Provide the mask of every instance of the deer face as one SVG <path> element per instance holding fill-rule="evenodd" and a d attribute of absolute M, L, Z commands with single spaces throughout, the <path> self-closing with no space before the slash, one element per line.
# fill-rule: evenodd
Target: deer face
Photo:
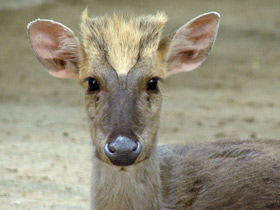
<path fill-rule="evenodd" d="M 100 159 L 112 164 L 124 166 L 133 164 L 148 158 L 155 145 L 155 140 L 158 117 L 161 101 L 161 96 L 158 81 L 165 75 L 156 69 L 157 50 L 162 27 L 166 19 L 164 15 L 159 14 L 148 19 L 143 17 L 131 19 L 114 15 L 110 17 L 106 17 L 95 19 L 88 18 L 86 12 L 82 19 L 81 30 L 82 28 L 84 52 L 83 57 L 84 62 L 80 71 L 80 81 L 84 86 L 86 90 L 86 103 L 93 143 L 96 147 L 96 156 Z"/>
<path fill-rule="evenodd" d="M 214 42 L 219 22 L 219 15 L 215 13 L 210 13 L 200 16 L 184 25 L 174 33 L 161 40 L 161 30 L 167 18 L 164 14 L 159 13 L 154 16 L 144 16 L 137 18 L 129 17 L 127 18 L 115 15 L 96 18 L 88 18 L 86 10 L 82 16 L 81 28 L 82 32 L 82 43 L 77 39 L 71 30 L 59 23 L 48 20 L 37 20 L 30 23 L 28 27 L 31 45 L 38 59 L 51 74 L 57 77 L 77 77 L 85 90 L 85 99 L 92 141 L 95 148 L 95 154 L 97 158 L 104 162 L 118 166 L 126 166 L 136 164 L 148 158 L 155 150 L 158 121 L 162 98 L 160 89 L 161 81 L 168 75 L 179 72 L 192 70 L 199 66 L 206 58 Z"/>
<path fill-rule="evenodd" d="M 86 83 L 86 107 L 88 115 L 93 144 L 96 146 L 96 153 L 97 157 L 109 163 L 111 162 L 115 165 L 130 165 L 148 158 L 155 145 L 156 133 L 161 100 L 161 96 L 158 81 L 158 77 L 153 74 L 142 75 L 138 73 L 139 69 L 135 68 L 126 75 L 117 75 L 115 71 L 111 69 L 104 75 L 92 75 L 82 80 Z"/>

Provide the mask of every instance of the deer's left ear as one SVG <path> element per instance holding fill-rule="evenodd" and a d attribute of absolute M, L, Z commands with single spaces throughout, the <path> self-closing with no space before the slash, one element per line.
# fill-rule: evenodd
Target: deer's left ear
<path fill-rule="evenodd" d="M 163 49 L 165 52 L 165 56 L 167 64 L 167 76 L 177 73 L 181 72 L 190 71 L 195 69 L 203 63 L 206 59 L 215 41 L 218 29 L 220 16 L 217 12 L 210 12 L 197 17 L 188 22 L 177 30 L 175 34 L 171 35 L 173 37 L 168 37 L 163 40 L 160 44 L 159 50 Z M 161 43 L 166 42 L 168 43 Z"/>

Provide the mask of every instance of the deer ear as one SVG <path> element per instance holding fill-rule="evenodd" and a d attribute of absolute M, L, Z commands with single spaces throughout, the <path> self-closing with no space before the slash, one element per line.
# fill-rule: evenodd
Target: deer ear
<path fill-rule="evenodd" d="M 33 50 L 36 56 L 40 62 L 48 72 L 52 75 L 56 77 L 65 78 L 74 78 L 78 76 L 78 68 L 79 46 L 79 41 L 72 31 L 64 25 L 54 21 L 45 19 L 38 19 L 28 24 L 28 34 L 30 43 Z"/>
<path fill-rule="evenodd" d="M 214 43 L 218 29 L 220 16 L 217 12 L 210 12 L 197 17 L 193 19 L 178 29 L 175 34 L 172 34 L 173 38 L 169 38 L 163 39 L 168 43 L 162 45 L 169 46 L 166 52 L 167 72 L 167 76 L 177 73 L 182 72 L 190 71 L 195 69 L 203 63 L 206 59 Z"/>

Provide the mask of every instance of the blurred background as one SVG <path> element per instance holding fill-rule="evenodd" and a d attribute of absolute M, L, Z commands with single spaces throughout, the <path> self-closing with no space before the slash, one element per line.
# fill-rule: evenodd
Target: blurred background
<path fill-rule="evenodd" d="M 164 82 L 164 97 L 159 134 L 159 144 L 174 143 L 203 142 L 226 138 L 236 138 L 240 139 L 263 138 L 280 139 L 280 0 L 237 0 L 233 1 L 209 0 L 119 0 L 4 0 L 0 0 L 0 171 L 0 209 L 88 209 L 89 203 L 91 164 L 91 146 L 83 102 L 85 94 L 76 81 L 57 79 L 45 72 L 31 51 L 26 34 L 26 24 L 37 18 L 46 18 L 55 20 L 69 26 L 80 38 L 79 27 L 81 11 L 88 5 L 90 15 L 95 16 L 115 11 L 130 12 L 137 14 L 145 14 L 154 13 L 159 10 L 166 12 L 170 19 L 165 28 L 165 33 L 170 32 L 194 17 L 209 11 L 218 11 L 221 15 L 221 25 L 215 45 L 207 61 L 197 70 L 172 76 Z"/>

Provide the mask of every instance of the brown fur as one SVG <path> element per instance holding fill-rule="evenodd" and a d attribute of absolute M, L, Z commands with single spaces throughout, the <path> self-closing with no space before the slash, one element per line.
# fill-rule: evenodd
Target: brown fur
<path fill-rule="evenodd" d="M 153 104 L 155 114 L 146 119 L 137 117 L 136 121 L 144 123 L 133 128 L 143 128 L 138 133 L 144 149 L 134 165 L 123 168 L 112 166 L 100 148 L 104 148 L 104 139 L 108 138 L 100 133 L 99 127 L 103 125 L 97 125 L 90 121 L 97 156 L 94 159 L 94 166 L 92 192 L 92 209 L 135 209 L 139 210 L 162 209 L 251 209 L 275 209 L 280 208 L 280 153 L 279 155 L 280 145 L 278 141 L 245 141 L 221 142 L 210 144 L 192 145 L 186 146 L 178 145 L 159 147 L 159 162 L 157 150 L 154 146 L 156 141 L 156 134 L 159 108 L 161 103 L 161 95 L 155 95 L 153 100 L 158 101 Z M 107 75 L 107 86 L 119 76 L 113 76 L 112 69 L 120 75 L 125 75 L 132 71 L 129 75 L 135 82 L 130 85 L 138 88 L 141 83 L 138 78 L 149 78 L 149 75 L 165 76 L 166 68 L 166 55 L 174 33 L 169 35 L 159 43 L 159 37 L 160 33 L 150 40 L 146 40 L 147 34 L 152 32 L 139 30 L 139 23 L 145 19 L 147 27 L 155 27 L 154 22 L 158 17 L 147 17 L 127 20 L 117 16 L 90 19 L 84 14 L 81 27 L 84 39 L 84 45 L 87 56 L 86 60 L 98 63 L 95 70 L 100 75 Z M 87 96 L 86 101 L 89 116 L 93 116 L 96 122 L 105 122 L 101 117 L 107 112 L 117 112 L 106 105 L 107 101 L 103 101 L 95 109 L 91 108 L 95 102 Z M 142 116 L 149 116 L 149 112 L 136 89 L 127 88 L 138 99 L 116 97 L 114 106 L 118 106 L 120 98 L 128 103 L 132 100 L 141 101 L 137 106 L 130 105 Z M 130 79 L 124 76 L 119 85 L 111 85 L 112 90 L 120 87 Z M 157 30 L 161 30 L 164 21 L 161 16 L 161 21 L 157 20 Z M 120 124 L 124 115 L 113 119 Z M 134 123 L 130 121 L 125 127 L 132 128 Z M 110 72 L 104 72 L 104 66 L 109 66 Z M 136 115 L 127 114 L 125 118 Z M 99 138 L 102 143 L 95 143 Z M 154 66 L 147 67 L 154 62 Z M 148 124 L 153 119 L 154 123 Z M 142 67 L 140 72 L 138 65 Z"/>
<path fill-rule="evenodd" d="M 90 19 L 84 12 L 81 26 L 83 37 L 84 54 L 83 58 L 88 64 L 81 64 L 88 67 L 81 69 L 80 77 L 84 79 L 85 75 L 97 76 L 108 89 L 110 96 L 105 100 L 97 102 L 93 96 L 87 96 L 86 101 L 94 147 L 96 151 L 94 159 L 94 166 L 92 192 L 92 209 L 120 209 L 124 210 L 133 209 L 141 210 L 158 209 L 247 209 L 273 209 L 280 207 L 280 164 L 278 163 L 280 146 L 279 142 L 223 142 L 211 144 L 184 146 L 169 146 L 159 147 L 160 161 L 155 147 L 158 116 L 161 99 L 160 93 L 153 96 L 154 103 L 149 104 L 154 107 L 154 111 L 146 109 L 145 98 L 134 87 L 140 87 L 151 75 L 164 77 L 166 70 L 166 55 L 174 33 L 168 36 L 159 43 L 160 31 L 166 19 L 164 15 L 150 16 L 128 19 L 114 15 Z M 104 154 L 103 150 L 107 133 L 112 133 L 112 129 L 121 132 L 127 133 L 130 128 L 135 132 L 144 148 L 135 165 L 123 168 L 112 166 Z M 113 122 L 122 123 L 124 127 L 114 127 L 108 120 L 113 112 L 118 114 L 111 117 Z M 120 101 L 134 102 L 125 109 Z M 129 109 L 136 110 L 140 115 L 130 113 Z M 144 122 L 141 124 L 133 122 L 132 116 L 136 117 L 136 122 Z M 113 100 L 112 107 L 107 104 L 109 100 Z M 124 85 L 130 81 L 129 86 Z M 115 76 L 114 71 L 119 75 Z M 104 120 L 104 113 L 107 117 Z"/>
<path fill-rule="evenodd" d="M 251 140 L 249 141 L 231 140 L 205 144 L 179 145 L 171 145 L 160 147 L 161 165 L 161 176 L 163 191 L 164 208 L 177 210 L 186 209 L 252 209 L 256 210 L 269 209 L 280 209 L 280 161 L 280 142 L 277 140 Z"/>
<path fill-rule="evenodd" d="M 105 113 L 117 113 L 115 109 L 106 105 L 109 101 L 104 100 L 94 108 L 91 107 L 95 102 L 92 96 L 86 96 L 88 114 L 96 119 L 90 121 L 96 153 L 95 152 L 92 192 L 92 209 L 135 209 L 139 210 L 160 209 L 241 209 L 274 209 L 280 207 L 280 171 L 279 154 L 280 146 L 279 142 L 245 141 L 221 142 L 217 143 L 185 146 L 179 145 L 159 147 L 159 161 L 155 144 L 158 115 L 161 99 L 161 95 L 155 95 L 154 100 L 159 102 L 153 103 L 155 115 L 146 119 L 137 117 L 135 121 L 144 122 L 135 126 L 133 131 L 137 133 L 137 128 L 141 128 L 138 134 L 144 149 L 134 165 L 122 168 L 113 166 L 103 153 L 104 139 L 108 138 L 98 128 L 110 125 L 103 117 Z M 121 88 L 130 79 L 121 75 L 129 74 L 133 82 L 127 87 L 137 99 L 131 99 L 132 95 L 122 98 L 122 94 L 114 99 L 114 107 L 119 106 L 120 101 L 124 100 L 129 104 L 131 100 L 142 101 L 136 106 L 130 105 L 142 116 L 149 116 L 148 111 L 137 90 L 130 87 L 141 86 L 140 78 L 149 78 L 149 75 L 165 76 L 166 68 L 166 55 L 174 33 L 168 36 L 159 43 L 159 33 L 154 39 L 146 40 L 144 44 L 140 43 L 153 31 L 145 31 L 139 30 L 139 23 L 145 19 L 147 26 L 154 26 L 155 17 L 142 17 L 138 19 L 133 18 L 129 20 L 116 16 L 89 19 L 84 13 L 81 27 L 84 39 L 84 44 L 86 55 L 86 59 L 97 64 L 94 70 L 88 69 L 87 74 L 101 75 L 109 90 Z M 121 115 L 113 118 L 113 122 L 120 122 L 136 115 L 127 113 L 125 117 Z M 125 128 L 133 128 L 133 122 L 129 121 Z M 157 26 L 160 31 L 165 17 Z M 154 124 L 149 124 L 151 119 L 155 120 Z M 110 69 L 104 73 L 105 66 Z M 117 72 L 120 76 L 116 76 L 113 71 Z M 117 77 L 120 84 L 116 85 Z M 105 122 L 104 126 L 99 124 Z M 137 58 L 141 54 L 141 59 Z M 127 112 L 127 108 L 123 111 Z"/>
<path fill-rule="evenodd" d="M 81 28 L 83 40 L 78 47 L 72 48 L 74 35 L 68 31 L 71 49 L 79 49 L 79 67 L 78 71 L 80 82 L 86 90 L 85 102 L 93 147 L 93 170 L 91 194 L 91 210 L 150 210 L 225 209 L 280 209 L 280 141 L 220 141 L 215 143 L 183 145 L 168 145 L 157 147 L 157 133 L 160 109 L 162 100 L 160 88 L 152 93 L 146 89 L 148 81 L 154 77 L 165 78 L 168 63 L 166 54 L 169 54 L 170 44 L 173 39 L 174 32 L 160 41 L 161 31 L 167 18 L 162 12 L 154 16 L 144 16 L 137 18 L 114 15 L 95 18 L 88 18 L 86 10 L 82 16 Z M 120 134 L 141 142 L 142 150 L 134 164 L 129 166 L 114 166 L 104 152 L 104 145 Z M 202 33 L 207 47 L 200 49 L 201 45 L 193 50 L 188 48 L 179 55 L 173 52 L 177 56 L 174 61 L 188 59 L 197 55 L 207 56 L 213 43 L 208 38 L 215 39 L 210 33 Z M 202 20 L 210 19 L 213 23 L 206 25 L 216 33 L 219 15 L 212 13 L 204 16 Z M 97 80 L 101 90 L 92 92 L 88 90 L 87 77 Z M 63 26 L 54 22 L 43 20 L 63 32 Z M 200 32 L 201 22 L 192 22 L 196 32 Z M 179 40 L 180 44 L 184 39 L 184 32 Z M 207 57 L 202 57 L 200 64 Z M 68 52 L 63 47 L 63 53 Z M 76 51 L 70 50 L 71 55 Z M 77 60 L 70 59 L 76 64 Z M 55 68 L 48 71 L 60 70 Z M 39 25 L 43 23 L 34 21 Z M 69 73 L 66 68 L 64 73 Z"/>

